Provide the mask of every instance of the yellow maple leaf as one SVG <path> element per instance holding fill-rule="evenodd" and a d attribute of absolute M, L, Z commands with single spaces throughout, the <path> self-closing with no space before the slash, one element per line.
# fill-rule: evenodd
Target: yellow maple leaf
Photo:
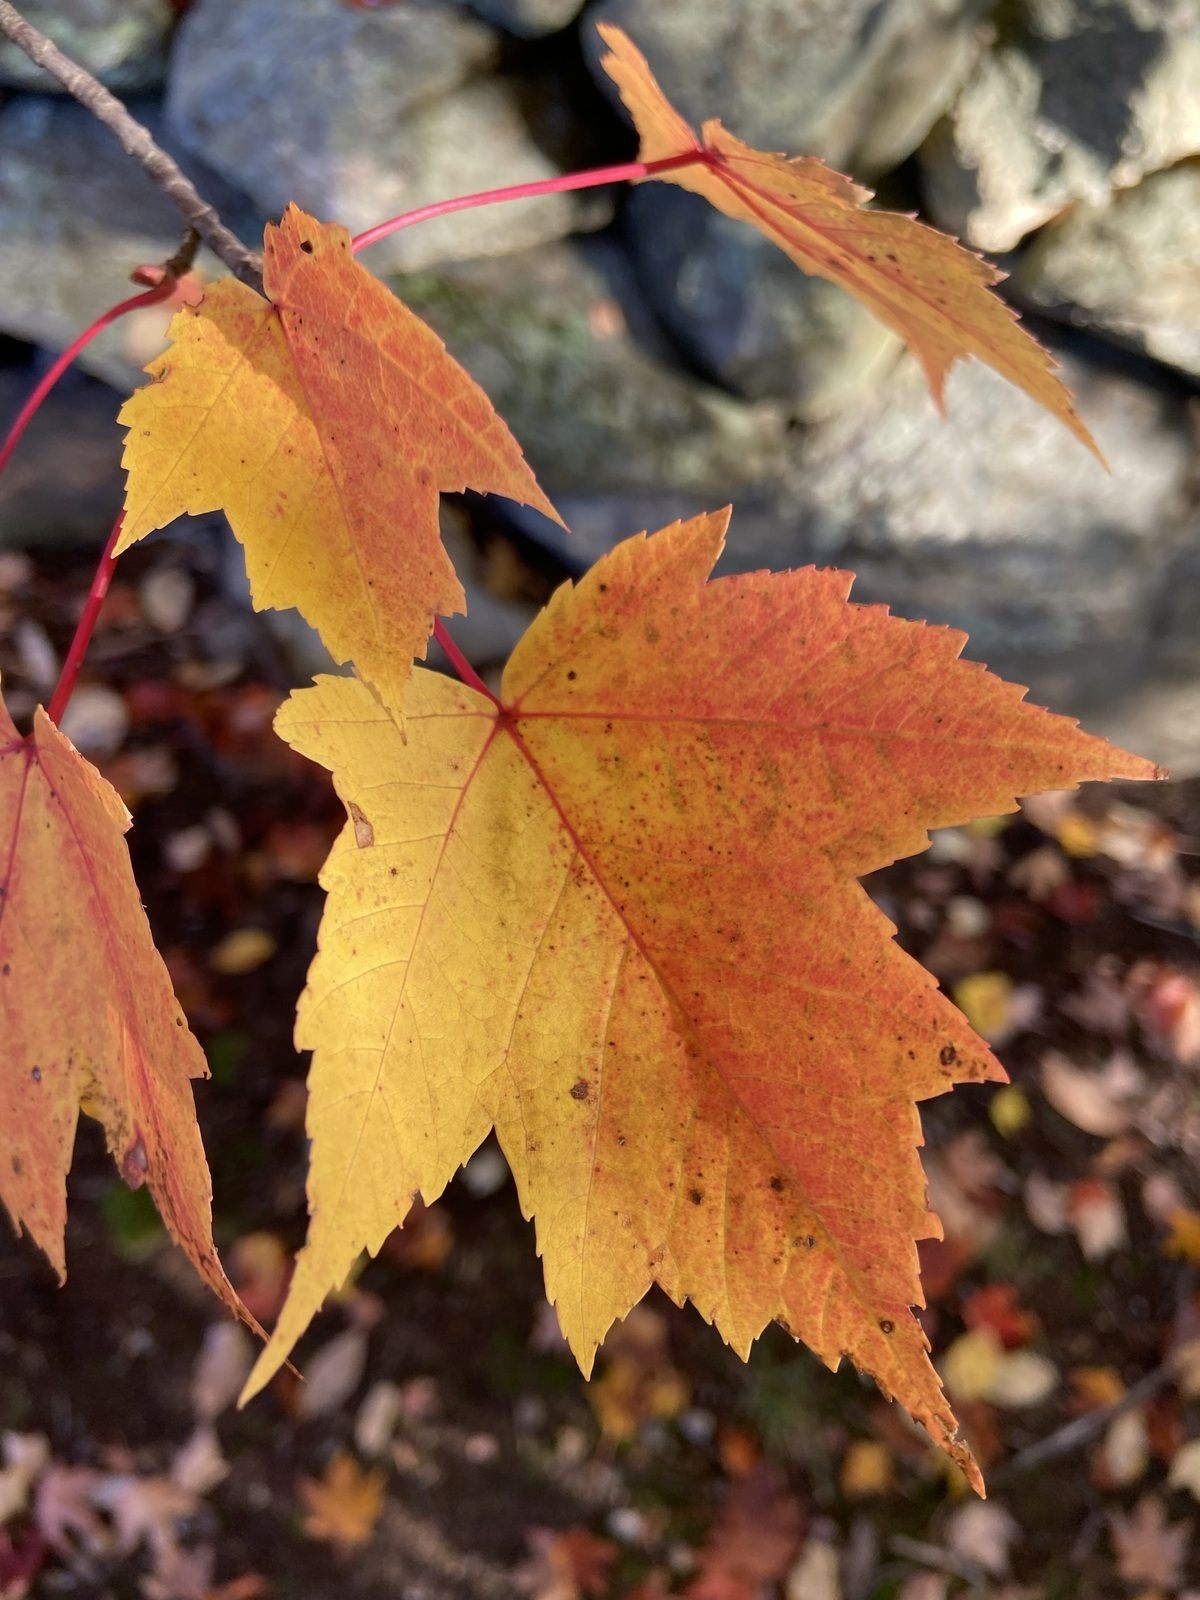
<path fill-rule="evenodd" d="M 892 928 L 855 878 L 928 843 L 927 829 L 1014 807 L 1014 794 L 1114 772 L 1148 777 L 1155 769 L 1022 700 L 1022 691 L 957 658 L 964 636 L 846 603 L 847 575 L 811 569 L 708 580 L 729 516 L 720 512 L 626 541 L 553 599 L 514 651 L 498 702 L 426 671 L 413 676 L 403 741 L 391 716 L 358 682 L 327 678 L 289 698 L 276 720 L 283 738 L 331 770 L 350 817 L 321 875 L 328 897 L 317 956 L 298 1012 L 297 1043 L 314 1050 L 309 1101 L 311 1227 L 280 1321 L 248 1388 L 263 1384 L 362 1250 L 376 1251 L 419 1194 L 431 1202 L 494 1125 L 544 1256 L 547 1291 L 585 1374 L 604 1332 L 657 1281 L 678 1302 L 689 1298 L 743 1356 L 769 1320 L 777 1319 L 833 1366 L 849 1354 L 969 1468 L 911 1307 L 921 1301 L 914 1239 L 938 1230 L 925 1205 L 915 1100 L 1003 1073 L 964 1018 L 892 939 Z"/>
<path fill-rule="evenodd" d="M 0 1195 L 18 1230 L 27 1229 L 62 1279 L 65 1275 L 66 1184 L 80 1108 L 101 1122 L 112 1158 L 131 1187 L 148 1186 L 167 1229 L 214 1292 L 235 1312 L 254 1326 L 220 1266 L 211 1233 L 211 1183 L 195 1115 L 191 1080 L 209 1076 L 204 1054 L 185 1022 L 164 964 L 155 949 L 123 836 L 131 820 L 118 794 L 39 709 L 31 733 L 22 739 L 0 700 L 0 1125 L 4 1131 L 4 1157 L 0 1164 Z"/>
<path fill-rule="evenodd" d="M 254 603 L 259 609 L 298 607 L 338 661 L 350 661 L 392 706 L 400 706 L 414 655 L 423 656 L 436 615 L 464 610 L 464 593 L 440 539 L 439 494 L 469 489 L 506 495 L 558 519 L 489 399 L 448 354 L 438 336 L 351 256 L 349 234 L 291 207 L 264 238 L 264 297 L 230 278 L 208 288 L 198 308 L 182 310 L 171 325 L 172 346 L 146 368 L 156 380 L 135 393 L 119 414 L 129 431 L 123 459 L 128 475 L 125 521 L 117 553 L 181 515 L 224 511 L 245 550 Z"/>
<path fill-rule="evenodd" d="M 851 293 L 906 343 L 921 366 L 940 408 L 946 378 L 955 360 L 975 356 L 1022 389 L 1064 423 L 1079 440 L 1103 460 L 1091 434 L 1078 415 L 1047 351 L 1021 327 L 1015 313 L 990 290 L 1005 275 L 950 237 L 898 213 L 864 207 L 872 194 L 814 157 L 793 158 L 753 149 L 725 130 L 718 119 L 705 120 L 699 137 L 665 97 L 643 56 L 619 27 L 600 23 L 598 30 L 609 50 L 600 61 L 616 85 L 641 137 L 640 160 L 665 162 L 694 151 L 698 159 L 651 175 L 699 194 L 727 216 L 749 223 L 782 249 L 803 271 L 824 277 Z"/>
<path fill-rule="evenodd" d="M 371 1538 L 382 1508 L 385 1483 L 384 1472 L 377 1467 L 365 1471 L 348 1451 L 340 1450 L 332 1456 L 321 1479 L 302 1478 L 297 1487 L 307 1511 L 303 1530 L 311 1537 L 346 1550 L 361 1546 Z"/>

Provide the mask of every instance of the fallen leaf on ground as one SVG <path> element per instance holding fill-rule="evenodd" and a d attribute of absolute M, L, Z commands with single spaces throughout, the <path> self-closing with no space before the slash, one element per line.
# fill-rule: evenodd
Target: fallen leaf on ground
<path fill-rule="evenodd" d="M 1168 1524 L 1163 1503 L 1156 1495 L 1142 1496 L 1131 1513 L 1112 1512 L 1109 1516 L 1110 1534 L 1119 1576 L 1126 1582 L 1173 1589 L 1179 1583 L 1191 1532 L 1189 1523 Z"/>
<path fill-rule="evenodd" d="M 197 1509 L 197 1496 L 168 1477 L 142 1476 L 132 1473 L 114 1473 L 101 1476 L 92 1489 L 91 1502 L 111 1516 L 119 1551 L 127 1555 L 144 1543 L 154 1552 L 161 1554 L 179 1548 L 179 1523 Z"/>
<path fill-rule="evenodd" d="M 331 1458 L 321 1479 L 302 1478 L 297 1490 L 306 1509 L 303 1526 L 307 1536 L 346 1550 L 363 1545 L 370 1539 L 382 1509 L 385 1481 L 383 1470 L 376 1468 L 364 1470 L 349 1452 L 339 1451 Z"/>
<path fill-rule="evenodd" d="M 209 1326 L 205 1331 L 200 1351 L 193 1366 L 190 1383 L 190 1401 L 194 1414 L 203 1421 L 212 1421 L 233 1404 L 253 1365 L 255 1351 L 245 1330 L 239 1323 L 224 1321 Z"/>
<path fill-rule="evenodd" d="M 1041 1080 L 1043 1091 L 1053 1108 L 1077 1127 L 1098 1137 L 1113 1137 L 1125 1131 L 1133 1120 L 1135 1096 L 1144 1085 L 1143 1075 L 1124 1052 L 1115 1052 L 1103 1067 L 1090 1070 L 1078 1067 L 1059 1051 L 1051 1050 L 1042 1055 Z"/>
<path fill-rule="evenodd" d="M 1017 1521 L 1005 1507 L 994 1501 L 977 1501 L 963 1505 L 951 1514 L 947 1526 L 946 1541 L 949 1549 L 995 1577 L 1005 1577 L 1010 1568 L 1009 1551 L 1020 1530 Z"/>
<path fill-rule="evenodd" d="M 757 1600 L 769 1586 L 777 1584 L 789 1571 L 795 1560 L 807 1521 L 804 1509 L 777 1466 L 760 1461 L 749 1473 L 733 1482 L 724 1505 L 698 1556 L 696 1573 L 683 1591 L 689 1600 Z"/>
<path fill-rule="evenodd" d="M 679 1415 L 690 1399 L 690 1386 L 672 1362 L 665 1319 L 648 1307 L 636 1306 L 606 1337 L 600 1353 L 602 1372 L 588 1387 L 587 1396 L 604 1436 L 619 1443 L 634 1437 L 642 1424 L 653 1419 L 668 1420 Z"/>
<path fill-rule="evenodd" d="M 209 1424 L 201 1423 L 175 1454 L 171 1462 L 170 1477 L 172 1483 L 189 1495 L 203 1497 L 227 1477 L 231 1469 L 230 1464 L 223 1455 L 215 1429 Z"/>
<path fill-rule="evenodd" d="M 516 1575 L 519 1588 L 534 1600 L 587 1600 L 605 1594 L 608 1588 L 610 1572 L 618 1552 L 615 1544 L 579 1526 L 558 1532 L 545 1529 L 530 1529 L 525 1536 L 531 1549 L 531 1558 L 519 1568 Z"/>
<path fill-rule="evenodd" d="M 843 1600 L 838 1551 L 830 1539 L 814 1534 L 807 1539 L 799 1558 L 789 1574 L 784 1585 L 785 1600 Z"/>
<path fill-rule="evenodd" d="M 1067 1215 L 1086 1260 L 1092 1261 L 1104 1259 L 1128 1241 L 1125 1211 L 1116 1187 L 1103 1179 L 1087 1178 L 1072 1184 L 1068 1190 Z"/>
<path fill-rule="evenodd" d="M 852 1500 L 890 1492 L 894 1484 L 894 1472 L 891 1454 L 886 1445 L 877 1440 L 856 1440 L 851 1443 L 844 1456 L 839 1471 L 839 1484 L 842 1493 Z"/>
<path fill-rule="evenodd" d="M 310 1233 L 271 1343 L 248 1385 L 259 1389 L 364 1248 L 375 1253 L 419 1192 L 429 1204 L 494 1125 L 543 1256 L 548 1295 L 585 1373 L 606 1330 L 657 1281 L 677 1301 L 692 1300 L 742 1355 L 773 1318 L 835 1367 L 846 1354 L 912 1411 L 971 1474 L 910 1307 L 921 1302 L 913 1238 L 937 1231 L 926 1205 L 916 1100 L 1002 1074 L 988 1048 L 892 937 L 893 928 L 855 879 L 927 843 L 927 828 L 1015 806 L 1014 791 L 1113 773 L 1150 776 L 1155 769 L 1022 700 L 1023 692 L 958 659 L 964 636 L 847 603 L 847 575 L 811 569 L 708 580 L 728 518 L 715 513 L 625 542 L 556 596 L 519 644 L 504 676 L 503 705 L 430 672 L 414 675 L 404 731 L 361 683 L 329 677 L 287 701 L 277 727 L 293 746 L 330 768 L 350 818 L 321 876 L 328 892 L 318 954 L 298 1014 L 297 1043 L 315 1050 L 310 1080 Z"/>
<path fill-rule="evenodd" d="M 359 1386 L 365 1370 L 367 1354 L 367 1335 L 364 1329 L 356 1326 L 344 1330 L 315 1351 L 306 1363 L 303 1383 L 297 1389 L 296 1414 L 304 1419 L 327 1415 L 341 1407 Z"/>
<path fill-rule="evenodd" d="M 0 1124 L 5 1129 L 5 1159 L 0 1165 L 0 1194 L 15 1224 L 37 1241 L 61 1279 L 65 1278 L 66 1183 L 80 1109 L 102 1123 L 110 1153 L 129 1187 L 147 1185 L 168 1230 L 214 1293 L 236 1314 L 249 1318 L 220 1265 L 212 1238 L 211 1183 L 195 1114 L 191 1080 L 209 1076 L 205 1057 L 187 1025 L 151 935 L 123 837 L 131 819 L 117 794 L 39 709 L 30 735 L 22 739 L 0 701 Z"/>
<path fill-rule="evenodd" d="M 1195 1500 L 1200 1501 L 1200 1439 L 1190 1441 L 1181 1448 L 1171 1462 L 1168 1480 L 1172 1487 L 1185 1487 Z"/>
<path fill-rule="evenodd" d="M 1098 1450 L 1094 1466 L 1094 1478 L 1104 1489 L 1127 1488 L 1141 1480 L 1150 1465 L 1150 1451 L 1146 1415 L 1142 1408 L 1133 1407 L 1117 1414 L 1110 1423 Z"/>
<path fill-rule="evenodd" d="M 155 380 L 127 401 L 118 419 L 128 428 L 126 517 L 117 553 L 179 517 L 223 510 L 244 549 L 256 608 L 299 608 L 338 662 L 349 661 L 399 711 L 414 655 L 423 657 L 436 615 L 464 610 L 464 593 L 441 541 L 439 495 L 469 488 L 518 500 L 557 520 L 509 432 L 477 385 L 446 351 L 438 336 L 351 256 L 349 233 L 290 206 L 279 225 L 268 225 L 264 242 L 264 297 L 230 277 L 209 287 L 199 308 L 181 311 L 171 325 L 171 348 L 146 368 Z"/>
<path fill-rule="evenodd" d="M 50 1547 L 69 1562 L 79 1550 L 94 1554 L 107 1550 L 112 1542 L 111 1534 L 95 1509 L 93 1497 L 101 1476 L 95 1469 L 84 1466 L 69 1466 L 52 1463 L 38 1482 L 33 1509 L 35 1525 Z"/>
<path fill-rule="evenodd" d="M 1099 457 L 1100 451 L 1076 411 L 1048 352 L 1022 328 L 1013 310 L 990 290 L 1004 275 L 949 237 L 904 215 L 865 207 L 871 193 L 812 157 L 789 158 L 749 147 L 712 119 L 705 121 L 699 138 L 663 95 L 643 55 L 618 27 L 601 24 L 598 29 L 608 49 L 601 63 L 615 83 L 641 137 L 640 159 L 649 163 L 696 151 L 701 159 L 651 176 L 700 194 L 725 215 L 749 223 L 779 247 L 805 272 L 826 278 L 852 294 L 904 340 L 920 364 L 940 407 L 947 374 L 956 360 L 976 356 L 1043 406 Z"/>

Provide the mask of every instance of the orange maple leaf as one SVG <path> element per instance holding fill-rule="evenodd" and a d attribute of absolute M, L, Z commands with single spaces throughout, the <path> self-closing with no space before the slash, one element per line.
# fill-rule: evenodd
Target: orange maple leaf
<path fill-rule="evenodd" d="M 141 905 L 124 838 L 130 819 L 119 796 L 39 709 L 30 735 L 22 739 L 0 701 L 0 1009 L 0 1123 L 5 1135 L 0 1194 L 19 1232 L 26 1229 L 65 1279 L 66 1182 L 80 1108 L 103 1123 L 109 1150 L 128 1184 L 148 1186 L 165 1224 L 213 1292 L 257 1330 L 219 1265 L 211 1230 L 211 1184 L 194 1109 L 191 1080 L 209 1076 L 204 1055 L 185 1022 Z"/>
<path fill-rule="evenodd" d="M 663 94 L 644 57 L 620 28 L 600 23 L 597 28 L 609 50 L 600 62 L 615 83 L 641 137 L 640 159 L 646 162 L 669 160 L 694 150 L 698 160 L 651 176 L 698 193 L 726 215 L 754 226 L 808 273 L 824 277 L 850 292 L 906 343 L 922 367 L 940 409 L 948 372 L 956 360 L 974 355 L 1023 390 L 1063 422 L 1079 440 L 1104 461 L 1094 439 L 1076 411 L 1048 352 L 1021 327 L 1015 313 L 990 290 L 1006 275 L 950 237 L 903 214 L 864 207 L 872 193 L 813 157 L 791 158 L 754 149 L 727 132 L 717 118 L 704 121 L 699 138 Z"/>
<path fill-rule="evenodd" d="M 302 1478 L 298 1486 L 300 1496 L 306 1507 L 304 1530 L 310 1537 L 348 1550 L 366 1543 L 372 1535 L 383 1505 L 385 1477 L 379 1468 L 364 1470 L 349 1452 L 342 1450 L 332 1456 L 321 1479 Z"/>
<path fill-rule="evenodd" d="M 914 1238 L 938 1231 L 926 1207 L 916 1100 L 1002 1073 L 988 1048 L 911 957 L 855 878 L 928 844 L 927 829 L 1015 809 L 1015 795 L 1106 775 L 1153 776 L 1154 767 L 1023 701 L 1023 691 L 958 658 L 965 636 L 847 603 L 848 575 L 811 569 L 708 580 L 729 516 L 719 512 L 626 541 L 553 599 L 514 651 L 499 702 L 425 671 L 410 684 L 406 734 L 359 683 L 327 677 L 286 701 L 275 725 L 293 746 L 330 768 L 351 817 L 321 876 L 329 894 L 316 957 L 298 1013 L 297 1044 L 314 1050 L 309 1103 L 311 1229 L 278 1324 L 247 1391 L 263 1384 L 364 1248 L 376 1252 L 418 1193 L 431 1202 L 494 1125 L 544 1256 L 548 1295 L 585 1373 L 606 1330 L 657 1280 L 676 1301 L 691 1299 L 741 1354 L 774 1318 L 834 1366 L 847 1354 L 909 1408 L 972 1473 L 910 1307 L 921 1302 Z"/>
<path fill-rule="evenodd" d="M 123 460 L 129 476 L 124 526 L 117 553 L 185 513 L 200 515 L 223 509 L 245 550 L 254 603 L 259 609 L 298 607 L 339 662 L 350 660 L 391 706 L 400 706 L 414 655 L 423 656 L 435 616 L 464 610 L 464 593 L 440 539 L 439 495 L 471 488 L 517 499 L 557 519 L 515 442 L 485 395 L 448 353 L 437 335 L 352 257 L 346 230 L 316 221 L 293 206 L 264 235 L 264 297 L 230 278 L 207 289 L 200 307 L 182 311 L 171 324 L 172 346 L 146 368 L 156 380 L 135 393 L 119 414 L 129 431 Z"/>

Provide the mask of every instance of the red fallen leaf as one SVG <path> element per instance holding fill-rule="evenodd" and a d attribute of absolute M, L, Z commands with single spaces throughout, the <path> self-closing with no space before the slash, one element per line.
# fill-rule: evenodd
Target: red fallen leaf
<path fill-rule="evenodd" d="M 561 1531 L 533 1528 L 525 1534 L 532 1553 L 531 1558 L 517 1572 L 517 1583 L 532 1600 L 583 1600 L 604 1594 L 608 1588 L 611 1569 L 617 1554 L 616 1545 L 580 1526 Z"/>
<path fill-rule="evenodd" d="M 16 1541 L 7 1528 L 0 1528 L 0 1595 L 6 1600 L 22 1600 L 44 1563 L 48 1552 L 46 1540 L 36 1527 Z"/>
<path fill-rule="evenodd" d="M 699 1556 L 697 1572 L 683 1592 L 691 1600 L 759 1600 L 766 1586 L 778 1583 L 788 1572 L 800 1548 L 807 1524 L 806 1512 L 777 1466 L 761 1460 L 750 1472 L 735 1481 Z"/>
<path fill-rule="evenodd" d="M 1074 926 L 1083 926 L 1095 921 L 1099 910 L 1099 890 L 1095 884 L 1077 879 L 1069 879 L 1051 892 L 1045 903 L 1047 910 L 1060 920 Z"/>
<path fill-rule="evenodd" d="M 986 1327 L 994 1331 L 1008 1350 L 1027 1344 L 1036 1334 L 1040 1325 L 1037 1315 L 1021 1307 L 1018 1291 L 1012 1284 L 994 1284 L 982 1286 L 974 1291 L 963 1304 L 962 1317 L 970 1329 Z"/>

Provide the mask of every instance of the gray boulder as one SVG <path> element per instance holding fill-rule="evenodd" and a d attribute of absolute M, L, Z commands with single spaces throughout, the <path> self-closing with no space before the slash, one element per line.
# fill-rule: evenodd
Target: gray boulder
<path fill-rule="evenodd" d="M 162 84 L 168 44 L 176 13 L 168 0 L 51 0 L 22 0 L 22 15 L 48 36 L 69 56 L 78 61 L 115 92 L 123 95 L 148 91 Z M 0 42 L 0 87 L 58 93 L 58 81 L 33 63 L 15 45 L 6 40 Z"/>
<path fill-rule="evenodd" d="M 142 171 L 80 106 L 64 99 L 21 96 L 0 110 L 0 331 L 52 349 L 62 348 L 103 309 L 138 292 L 129 275 L 138 264 L 162 262 L 178 249 L 182 235 L 180 216 Z M 168 314 L 155 306 L 115 323 L 83 353 L 79 364 L 125 391 L 143 380 L 141 368 L 161 341 Z M 188 165 L 201 190 L 220 210 L 226 222 L 250 241 L 262 229 L 227 186 L 192 162 Z M 215 259 L 202 252 L 197 265 L 212 276 L 225 271 Z M 153 108 L 137 105 L 134 110 L 160 135 Z"/>
<path fill-rule="evenodd" d="M 1136 187 L 1118 192 L 1106 206 L 1080 205 L 1038 234 L 1013 274 L 1012 291 L 1023 303 L 1060 319 L 1098 331 L 1123 344 L 1195 376 L 1200 376 L 1200 185 L 1200 162 L 1190 161 L 1147 177 Z"/>
<path fill-rule="evenodd" d="M 518 37 L 535 38 L 561 30 L 570 24 L 581 12 L 587 0 L 470 0 L 473 9 L 488 20 Z"/>
<path fill-rule="evenodd" d="M 615 250 L 598 240 L 539 249 L 518 257 L 474 262 L 392 280 L 399 295 L 434 327 L 487 393 L 517 436 L 547 493 L 647 491 L 665 484 L 723 500 L 739 487 L 779 471 L 789 446 L 777 411 L 736 401 L 681 373 L 666 352 L 646 342 L 650 324 Z"/>
<path fill-rule="evenodd" d="M 28 549 L 39 545 L 100 544 L 121 505 L 124 483 L 120 464 L 122 432 L 116 424 L 117 400 L 108 386 L 75 372 L 62 378 L 28 428 L 0 480 L 0 549 Z M 37 379 L 35 372 L 25 367 L 0 368 L 0 436 L 6 430 Z"/>
<path fill-rule="evenodd" d="M 921 157 L 927 202 L 938 223 L 984 250 L 1004 251 L 1075 202 L 1103 206 L 1113 190 L 1137 184 L 1144 176 L 1200 150 L 1200 0 L 1019 0 L 1000 13 L 1004 23 L 994 49 L 982 56 L 955 103 L 924 146 Z"/>
<path fill-rule="evenodd" d="M 779 399 L 801 421 L 821 420 L 851 403 L 896 362 L 901 341 L 836 284 L 803 274 L 779 249 L 744 224 L 722 216 L 700 197 L 667 184 L 639 185 L 631 194 L 625 214 L 631 248 L 643 292 L 689 361 L 719 384 L 750 399 Z"/>
<path fill-rule="evenodd" d="M 965 654 L 1030 687 L 1032 701 L 1081 718 L 1089 729 L 1124 739 L 1129 747 L 1184 771 L 1200 770 L 1195 720 L 1181 719 L 1183 706 L 1200 704 L 1198 521 L 1188 490 L 1194 448 L 1174 403 L 1136 383 L 1071 361 L 1065 375 L 1112 466 L 1111 476 L 1031 401 L 977 364 L 956 369 L 949 386 L 947 420 L 939 419 L 915 365 L 906 358 L 886 384 L 850 412 L 796 436 L 781 474 L 733 492 L 734 512 L 721 570 L 783 569 L 813 563 L 856 572 L 855 600 L 887 604 L 898 614 L 962 627 L 971 636 Z M 563 497 L 558 506 L 573 530 L 569 545 L 584 564 L 627 534 L 711 507 L 716 496 L 662 491 Z"/>
<path fill-rule="evenodd" d="M 486 24 L 448 4 L 409 0 L 372 11 L 321 0 L 196 0 L 180 29 L 170 71 L 167 118 L 187 145 L 274 216 L 291 200 L 356 232 L 391 215 L 464 192 L 551 176 L 557 170 L 531 136 L 519 92 L 507 79 L 471 77 L 494 63 L 498 38 Z M 519 251 L 570 232 L 577 209 L 569 195 L 548 197 L 463 213 L 407 229 L 372 248 L 372 269 L 416 269 L 438 261 Z M 282 42 L 278 50 L 263 47 L 273 36 Z"/>
<path fill-rule="evenodd" d="M 978 46 L 978 22 L 987 0 L 670 0 L 602 0 L 587 12 L 586 23 L 605 21 L 622 26 L 647 56 L 667 95 L 694 124 L 719 116 L 730 130 L 751 144 L 795 154 L 815 154 L 867 176 L 890 169 L 917 147 L 966 77 Z M 585 44 L 595 64 L 603 49 L 591 26 L 584 25 Z M 597 66 L 597 81 L 615 98 L 612 82 Z"/>

